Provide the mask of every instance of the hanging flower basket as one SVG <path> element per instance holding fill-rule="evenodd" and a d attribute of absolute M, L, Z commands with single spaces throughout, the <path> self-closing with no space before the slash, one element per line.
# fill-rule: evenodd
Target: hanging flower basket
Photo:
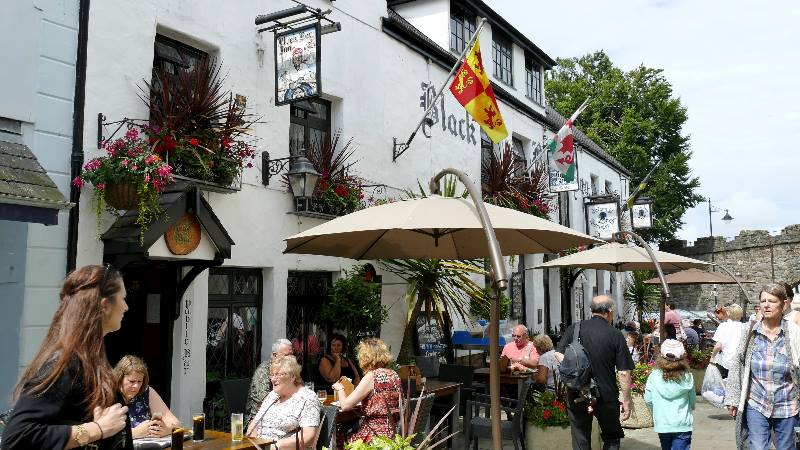
<path fill-rule="evenodd" d="M 109 206 L 117 210 L 136 210 L 139 206 L 139 194 L 138 196 L 136 185 L 128 183 L 121 183 L 117 184 L 110 184 L 106 187 L 104 199 Z"/>

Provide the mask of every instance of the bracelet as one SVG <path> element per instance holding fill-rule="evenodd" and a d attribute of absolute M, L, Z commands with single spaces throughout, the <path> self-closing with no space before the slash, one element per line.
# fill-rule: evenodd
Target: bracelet
<path fill-rule="evenodd" d="M 95 421 L 92 421 L 98 428 L 100 432 L 100 436 L 99 440 L 103 440 L 104 436 L 103 430 L 102 429 L 99 424 Z"/>
<path fill-rule="evenodd" d="M 89 434 L 84 425 L 85 424 L 80 424 L 76 426 L 74 439 L 78 446 L 84 446 L 89 443 Z"/>

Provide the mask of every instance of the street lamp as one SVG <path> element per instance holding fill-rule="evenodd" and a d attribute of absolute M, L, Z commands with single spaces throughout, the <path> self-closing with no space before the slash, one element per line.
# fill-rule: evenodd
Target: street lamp
<path fill-rule="evenodd" d="M 262 152 L 262 184 L 268 185 L 271 176 L 278 174 L 288 166 L 287 176 L 290 188 L 296 200 L 296 205 L 306 207 L 301 210 L 308 209 L 307 201 L 313 196 L 314 190 L 320 175 L 314 168 L 312 163 L 303 155 L 291 156 L 283 158 L 273 159 L 269 159 L 269 152 Z"/>
<path fill-rule="evenodd" d="M 720 212 L 720 210 L 712 208 L 711 202 L 710 198 L 707 198 L 708 206 L 709 222 L 710 236 L 712 239 L 711 257 L 711 261 L 714 262 L 713 232 L 712 213 L 716 212 Z M 731 222 L 733 218 L 729 213 L 727 209 L 724 209 L 725 213 L 721 220 L 727 224 Z"/>

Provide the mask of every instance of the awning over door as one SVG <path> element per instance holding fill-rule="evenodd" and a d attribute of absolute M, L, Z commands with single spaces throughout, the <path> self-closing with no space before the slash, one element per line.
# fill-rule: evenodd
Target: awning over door
<path fill-rule="evenodd" d="M 38 223 L 49 225 L 54 225 L 58 223 L 58 211 L 64 209 L 68 209 L 73 206 L 58 189 L 56 185 L 43 168 L 31 150 L 26 145 L 0 140 L 0 220 L 7 220 Z"/>

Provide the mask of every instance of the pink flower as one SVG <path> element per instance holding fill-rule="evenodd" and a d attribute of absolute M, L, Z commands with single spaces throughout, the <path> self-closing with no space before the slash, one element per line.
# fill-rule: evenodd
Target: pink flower
<path fill-rule="evenodd" d="M 150 176 L 149 174 L 145 174 L 144 178 L 144 182 L 146 183 L 150 182 Z"/>
<path fill-rule="evenodd" d="M 73 185 L 79 188 L 81 188 L 84 186 L 85 182 L 79 175 L 78 177 L 74 178 L 72 182 Z"/>
<path fill-rule="evenodd" d="M 96 186 L 97 189 L 100 190 L 105 190 L 106 186 L 106 184 L 104 183 L 98 183 Z"/>
<path fill-rule="evenodd" d="M 131 166 L 131 170 L 136 171 L 139 169 L 139 166 L 134 164 L 134 165 Z"/>
<path fill-rule="evenodd" d="M 129 163 L 129 160 L 126 158 L 121 161 L 121 165 L 124 167 L 127 167 Z"/>
<path fill-rule="evenodd" d="M 135 128 L 130 128 L 125 134 L 125 138 L 132 140 L 134 140 L 138 138 L 138 130 Z"/>

